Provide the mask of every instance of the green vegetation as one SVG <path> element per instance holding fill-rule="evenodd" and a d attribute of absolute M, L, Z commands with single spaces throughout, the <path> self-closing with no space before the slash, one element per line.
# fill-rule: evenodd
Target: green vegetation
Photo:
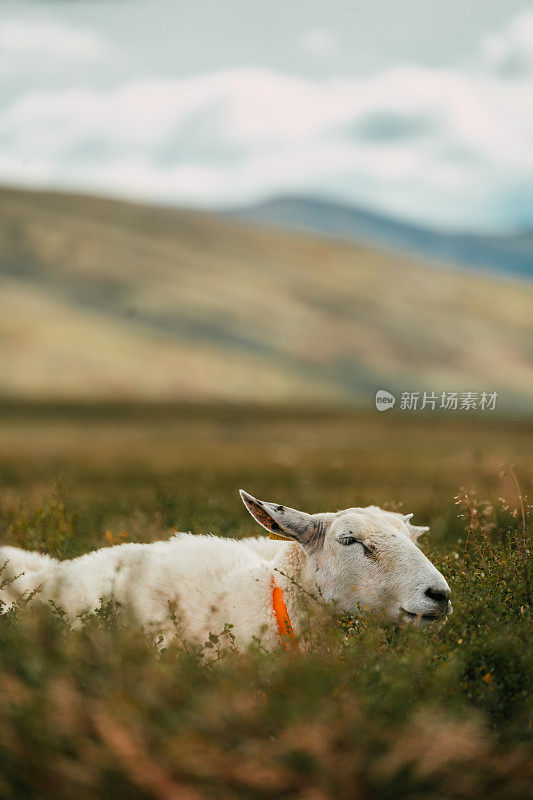
<path fill-rule="evenodd" d="M 30 611 L 22 606 L 0 618 L 0 797 L 11 800 L 22 798 L 164 800 L 296 798 L 315 800 L 363 798 L 493 798 L 525 800 L 532 789 L 531 598 L 533 583 L 524 520 L 528 505 L 515 486 L 514 473 L 525 490 L 532 482 L 532 425 L 480 419 L 276 410 L 245 407 L 40 407 L 3 407 L 0 416 L 0 523 L 3 541 L 67 557 L 118 541 L 146 541 L 166 536 L 170 528 L 242 537 L 255 530 L 236 493 L 241 486 L 261 497 L 317 511 L 373 502 L 415 512 L 415 522 L 432 524 L 432 532 L 422 546 L 452 585 L 454 614 L 440 630 L 384 629 L 352 620 L 329 624 L 308 655 L 265 654 L 259 647 L 243 655 L 232 652 L 230 635 L 219 630 L 202 657 L 193 647 L 174 644 L 161 657 L 134 624 L 120 625 L 112 604 L 104 602 L 79 631 L 68 631 L 59 608 Z M 514 472 L 499 470 L 513 461 Z"/>

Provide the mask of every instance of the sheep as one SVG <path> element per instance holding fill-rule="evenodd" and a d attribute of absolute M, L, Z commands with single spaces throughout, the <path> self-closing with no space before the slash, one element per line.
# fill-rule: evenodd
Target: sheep
<path fill-rule="evenodd" d="M 84 613 L 94 611 L 104 597 L 130 609 L 146 630 L 165 644 L 174 637 L 177 616 L 183 637 L 201 643 L 212 633 L 230 624 L 236 647 L 244 648 L 257 638 L 267 648 L 299 639 L 304 623 L 299 599 L 302 593 L 319 595 L 325 602 L 334 602 L 339 611 L 354 615 L 375 614 L 390 622 L 407 621 L 421 626 L 432 620 L 443 620 L 452 612 L 447 581 L 416 545 L 416 538 L 428 528 L 411 525 L 411 515 L 405 516 L 373 506 L 350 508 L 332 513 L 309 514 L 283 505 L 259 500 L 241 489 L 241 498 L 252 517 L 273 536 L 284 538 L 280 541 L 257 536 L 238 540 L 207 535 L 176 534 L 168 540 L 145 544 L 128 543 L 101 549 L 65 562 L 12 547 L 0 547 L 0 565 L 7 562 L 7 585 L 5 569 L 0 597 L 5 609 L 24 596 L 32 603 L 52 601 L 63 609 L 74 625 Z"/>

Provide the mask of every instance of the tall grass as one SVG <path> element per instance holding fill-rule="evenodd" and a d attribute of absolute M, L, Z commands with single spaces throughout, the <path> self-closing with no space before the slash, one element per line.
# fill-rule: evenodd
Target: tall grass
<path fill-rule="evenodd" d="M 422 547 L 451 584 L 454 612 L 444 627 L 394 629 L 331 614 L 309 651 L 292 658 L 282 650 L 268 653 L 258 643 L 242 654 L 232 648 L 231 628 L 215 631 L 202 648 L 180 640 L 178 617 L 176 639 L 163 653 L 107 599 L 73 631 L 58 606 L 29 608 L 24 603 L 0 617 L 0 799 L 5 800 L 118 800 L 213 800 L 293 798 L 315 800 L 388 798 L 522 800 L 530 796 L 533 783 L 531 564 L 527 526 L 529 507 L 511 472 L 500 481 L 495 463 L 496 437 L 478 435 L 479 452 L 466 470 L 467 454 L 473 451 L 464 431 L 427 430 L 416 442 L 393 429 L 382 441 L 373 430 L 370 445 L 357 425 L 332 442 L 329 428 L 310 445 L 294 419 L 283 430 L 273 451 L 255 419 L 249 429 L 232 423 L 201 442 L 192 440 L 183 463 L 182 451 L 160 471 L 147 460 L 117 462 L 118 440 L 90 434 L 100 458 L 98 469 L 85 453 L 60 460 L 16 454 L 4 459 L 0 495 L 1 540 L 66 557 L 122 541 L 146 541 L 167 536 L 171 527 L 236 536 L 249 535 L 253 529 L 234 492 L 241 484 L 269 500 L 278 499 L 314 511 L 373 501 L 393 505 L 405 499 L 417 522 L 432 522 L 434 529 Z M 453 499 L 452 481 L 464 480 L 467 471 L 478 483 Z M 526 433 L 509 429 L 510 450 L 526 449 Z M 103 456 L 115 446 L 112 463 Z M 517 470 L 529 476 L 524 459 Z M 500 449 L 507 433 L 498 431 Z M 56 481 L 58 467 L 65 477 Z"/>
<path fill-rule="evenodd" d="M 468 497 L 460 506 L 468 516 L 464 542 L 454 550 L 429 554 L 451 584 L 456 612 L 441 630 L 386 629 L 352 620 L 325 629 L 308 654 L 291 657 L 281 651 L 267 654 L 259 645 L 240 655 L 231 648 L 231 629 L 215 633 L 202 649 L 183 643 L 179 637 L 161 656 L 133 622 L 126 624 L 109 602 L 87 617 L 81 630 L 70 630 L 59 607 L 31 611 L 22 604 L 0 618 L 0 796 L 4 798 L 169 798 L 412 798 L 525 798 L 533 780 L 530 682 L 533 665 L 529 587 L 531 565 L 521 525 L 510 514 L 505 527 L 489 526 L 489 507 Z M 12 531 L 21 543 L 62 548 L 68 553 L 71 522 L 67 505 L 54 496 L 38 510 L 12 521 Z"/>

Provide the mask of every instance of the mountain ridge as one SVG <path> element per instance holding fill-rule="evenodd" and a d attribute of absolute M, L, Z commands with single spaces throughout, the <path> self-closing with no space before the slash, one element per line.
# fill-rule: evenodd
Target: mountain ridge
<path fill-rule="evenodd" d="M 449 232 L 408 222 L 361 208 L 327 200 L 295 194 L 276 196 L 256 204 L 232 210 L 229 215 L 233 218 L 290 230 L 313 233 L 351 241 L 360 241 L 434 262 L 443 265 L 451 265 L 533 280 L 533 231 L 523 230 L 515 233 L 490 235 L 470 232 Z"/>

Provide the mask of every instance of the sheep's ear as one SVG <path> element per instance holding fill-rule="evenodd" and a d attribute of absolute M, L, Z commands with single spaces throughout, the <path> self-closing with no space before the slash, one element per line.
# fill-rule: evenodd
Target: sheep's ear
<path fill-rule="evenodd" d="M 430 530 L 428 526 L 419 526 L 413 525 L 410 521 L 414 514 L 412 513 L 405 515 L 398 512 L 391 512 L 396 516 L 400 518 L 402 522 L 406 525 L 408 531 L 408 535 L 411 541 L 416 542 L 419 537 Z"/>
<path fill-rule="evenodd" d="M 301 544 L 305 550 L 316 550 L 322 545 L 328 525 L 324 515 L 317 515 L 313 516 L 289 507 L 259 500 L 255 498 L 243 490 L 240 490 L 240 495 L 246 507 L 255 520 L 273 535 L 294 540 Z"/>
<path fill-rule="evenodd" d="M 427 526 L 417 526 L 408 524 L 409 532 L 411 541 L 416 542 L 419 537 L 431 529 Z"/>
<path fill-rule="evenodd" d="M 420 536 L 430 530 L 428 526 L 418 526 L 412 525 L 410 521 L 413 516 L 413 513 L 411 513 L 407 515 L 402 515 L 402 521 L 406 524 L 409 531 L 409 536 L 411 541 L 416 542 L 419 537 Z"/>

